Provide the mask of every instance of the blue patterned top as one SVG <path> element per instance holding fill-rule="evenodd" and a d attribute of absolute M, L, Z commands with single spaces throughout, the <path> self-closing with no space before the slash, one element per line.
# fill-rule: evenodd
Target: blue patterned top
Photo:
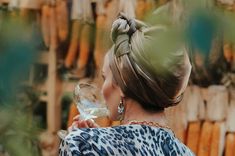
<path fill-rule="evenodd" d="M 163 128 L 153 127 L 142 125 L 124 125 L 120 126 L 104 128 L 91 128 L 75 129 L 70 133 L 66 137 L 60 144 L 59 155 L 62 156 L 195 156 L 188 147 L 187 147 L 175 137 L 171 130 Z"/>

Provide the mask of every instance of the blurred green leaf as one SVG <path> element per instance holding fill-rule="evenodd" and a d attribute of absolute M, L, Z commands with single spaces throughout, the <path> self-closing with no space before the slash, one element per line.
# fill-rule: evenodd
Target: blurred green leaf
<path fill-rule="evenodd" d="M 37 105 L 37 97 L 31 94 L 28 94 L 22 86 L 23 82 L 27 79 L 28 72 L 30 67 L 37 57 L 37 53 L 36 42 L 37 38 L 35 38 L 33 31 L 22 21 L 17 18 L 12 18 L 7 15 L 1 18 L 0 21 L 0 74 L 1 72 L 0 81 L 0 145 L 12 156 L 20 156 L 39 155 L 37 134 L 39 131 L 37 121 L 34 121 L 32 109 L 33 105 Z M 20 94 L 23 94 L 24 96 L 19 97 Z M 32 89 L 29 93 L 33 93 Z M 29 109 L 27 108 L 32 107 Z"/>

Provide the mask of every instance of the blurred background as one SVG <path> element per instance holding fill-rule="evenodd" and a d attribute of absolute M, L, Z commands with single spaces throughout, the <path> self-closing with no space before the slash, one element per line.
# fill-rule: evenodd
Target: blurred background
<path fill-rule="evenodd" d="M 201 156 L 235 156 L 235 55 L 235 0 L 110 0 L 0 0 L 0 156 L 53 156 L 58 155 L 58 149 L 60 140 L 57 134 L 58 130 L 67 128 L 71 125 L 73 117 L 79 114 L 73 100 L 73 92 L 76 82 L 89 82 L 94 83 L 100 87 L 103 83 L 100 72 L 105 54 L 112 45 L 110 34 L 112 23 L 121 11 L 129 17 L 133 17 L 152 25 L 164 25 L 170 29 L 170 34 L 164 35 L 163 45 L 152 45 L 164 54 L 164 50 L 180 42 L 184 43 L 193 66 L 189 84 L 186 90 L 183 101 L 177 106 L 166 110 L 169 122 L 177 137 L 193 150 L 195 154 Z M 96 121 L 103 127 L 119 125 L 119 121 L 111 121 L 106 118 L 101 118 Z"/>

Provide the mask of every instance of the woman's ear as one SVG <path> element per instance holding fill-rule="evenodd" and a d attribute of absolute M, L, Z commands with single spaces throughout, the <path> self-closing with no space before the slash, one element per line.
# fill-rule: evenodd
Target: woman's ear
<path fill-rule="evenodd" d="M 123 92 L 119 86 L 118 85 L 118 90 L 121 97 L 125 97 L 125 96 Z"/>

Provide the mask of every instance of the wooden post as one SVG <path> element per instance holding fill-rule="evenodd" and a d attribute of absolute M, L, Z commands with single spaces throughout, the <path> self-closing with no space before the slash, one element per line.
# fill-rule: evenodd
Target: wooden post
<path fill-rule="evenodd" d="M 47 130 L 48 132 L 55 141 L 53 143 L 51 150 L 48 151 L 48 155 L 53 156 L 57 156 L 58 154 L 58 149 L 60 141 L 57 135 L 57 131 L 60 129 L 61 125 L 61 108 L 60 97 L 57 91 L 59 91 L 58 88 L 60 84 L 58 83 L 56 71 L 56 50 L 52 45 L 50 48 L 49 55 L 50 61 L 49 59 L 48 66 L 48 77 L 47 92 L 48 96 L 47 111 Z"/>
<path fill-rule="evenodd" d="M 56 81 L 57 83 L 56 74 L 56 51 L 54 48 L 50 48 L 49 55 L 50 61 L 49 59 L 48 66 L 48 85 L 47 83 L 48 91 L 48 99 L 47 118 L 47 124 L 49 132 L 54 133 L 56 133 L 57 129 L 58 131 L 60 127 L 60 120 L 61 120 L 60 116 L 61 112 L 60 107 L 60 102 L 57 101 L 59 100 L 58 97 L 56 95 Z"/>
<path fill-rule="evenodd" d="M 56 68 L 56 52 L 55 48 L 51 47 L 50 46 L 50 50 L 47 52 L 42 52 L 43 55 L 39 57 L 39 63 L 47 64 L 48 66 L 48 75 L 47 80 L 45 84 L 45 87 L 41 86 L 42 90 L 47 92 L 47 97 L 43 99 L 48 102 L 47 103 L 47 130 L 40 135 L 40 142 L 42 149 L 42 155 L 45 156 L 57 156 L 58 154 L 58 149 L 60 141 L 57 135 L 57 132 L 60 128 L 61 123 L 61 119 L 60 92 L 61 92 L 60 87 L 61 83 L 59 83 L 57 79 Z"/>

